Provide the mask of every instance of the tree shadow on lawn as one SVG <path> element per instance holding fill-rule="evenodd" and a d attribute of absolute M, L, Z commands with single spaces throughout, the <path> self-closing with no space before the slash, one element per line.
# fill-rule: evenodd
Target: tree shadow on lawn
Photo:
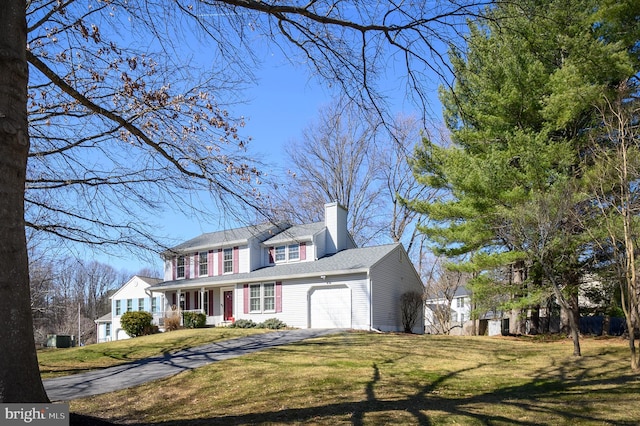
<path fill-rule="evenodd" d="M 333 418 L 340 422 L 360 426 L 364 424 L 368 415 L 389 416 L 389 422 L 393 423 L 394 413 L 402 417 L 402 422 L 420 425 L 432 425 L 435 420 L 424 412 L 434 410 L 445 416 L 449 415 L 483 424 L 511 424 L 524 426 L 546 424 L 545 418 L 559 419 L 573 423 L 593 422 L 600 424 L 614 424 L 607 417 L 607 411 L 591 412 L 588 405 L 595 401 L 603 401 L 609 406 L 615 406 L 619 398 L 627 396 L 635 389 L 640 393 L 640 383 L 636 376 L 613 366 L 606 371 L 606 375 L 617 375 L 613 378 L 594 377 L 589 368 L 581 368 L 581 364 L 585 364 L 585 358 L 573 359 L 557 365 L 551 365 L 539 370 L 527 383 L 500 388 L 498 391 L 465 397 L 455 397 L 451 398 L 439 396 L 439 387 L 464 372 L 482 368 L 483 365 L 452 372 L 423 387 L 416 393 L 403 399 L 381 399 L 376 396 L 376 386 L 382 377 L 377 364 L 372 365 L 372 378 L 366 385 L 362 400 L 266 412 L 199 419 L 183 419 L 152 424 L 163 426 L 177 425 L 195 426 L 214 425 L 277 424 L 289 424 L 325 422 Z M 89 417 L 72 415 L 70 425 L 83 426 L 87 425 L 106 426 L 117 424 Z M 493 405 L 499 408 L 490 411 L 497 414 L 486 414 L 479 412 L 478 407 Z M 536 420 L 522 420 L 517 418 L 523 410 Z M 636 425 L 636 420 L 622 421 L 616 420 L 615 425 Z M 148 423 L 133 423 L 126 419 L 117 419 L 128 424 L 143 425 Z M 589 398 L 582 398 L 587 387 Z M 608 369 L 605 364 L 598 368 Z"/>

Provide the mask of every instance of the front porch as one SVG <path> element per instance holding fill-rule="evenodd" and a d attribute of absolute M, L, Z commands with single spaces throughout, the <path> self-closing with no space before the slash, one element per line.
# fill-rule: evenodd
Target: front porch
<path fill-rule="evenodd" d="M 189 312 L 203 313 L 206 317 L 206 325 L 211 326 L 223 326 L 228 325 L 234 322 L 236 316 L 235 289 L 233 286 L 225 286 L 210 288 L 204 287 L 197 289 L 191 289 L 171 291 L 165 291 L 165 298 L 164 315 L 157 321 L 162 321 L 168 314 L 172 314 L 178 312 L 182 320 L 182 313 Z M 161 328 L 165 325 L 158 322 L 158 326 Z"/>

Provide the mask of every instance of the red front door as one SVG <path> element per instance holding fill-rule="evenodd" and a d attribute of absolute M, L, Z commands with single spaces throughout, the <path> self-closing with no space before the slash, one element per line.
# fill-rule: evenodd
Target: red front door
<path fill-rule="evenodd" d="M 227 321 L 231 320 L 233 317 L 233 291 L 224 291 L 223 295 L 224 297 L 224 320 Z"/>

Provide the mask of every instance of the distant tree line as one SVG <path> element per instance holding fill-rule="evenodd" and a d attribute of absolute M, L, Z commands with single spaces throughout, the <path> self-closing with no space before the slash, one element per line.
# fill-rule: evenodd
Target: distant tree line
<path fill-rule="evenodd" d="M 86 261 L 70 257 L 49 259 L 43 256 L 38 256 L 34 253 L 30 259 L 31 307 L 34 320 L 34 335 L 37 345 L 46 343 L 47 335 L 54 334 L 73 335 L 79 338 L 78 343 L 87 344 L 96 342 L 96 330 L 94 320 L 110 312 L 111 308 L 109 297 L 132 276 L 127 271 L 118 271 L 110 265 L 96 261 Z M 142 274 L 154 274 L 150 270 Z"/>

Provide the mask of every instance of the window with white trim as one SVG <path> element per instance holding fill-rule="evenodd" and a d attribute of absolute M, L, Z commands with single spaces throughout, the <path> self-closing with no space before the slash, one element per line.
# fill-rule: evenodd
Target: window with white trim
<path fill-rule="evenodd" d="M 263 292 L 263 311 L 275 311 L 275 283 L 270 283 L 268 284 L 263 284 L 262 288 Z"/>
<path fill-rule="evenodd" d="M 127 312 L 129 312 L 133 310 L 133 299 L 127 299 Z"/>
<path fill-rule="evenodd" d="M 300 259 L 300 244 L 292 244 L 290 245 L 286 245 L 278 246 L 274 247 L 274 254 L 273 259 L 275 263 L 285 262 L 292 261 L 296 261 Z"/>
<path fill-rule="evenodd" d="M 153 313 L 157 313 L 158 311 L 158 298 L 156 297 L 152 297 L 151 300 L 151 312 Z"/>
<path fill-rule="evenodd" d="M 265 283 L 263 284 L 251 284 L 249 287 L 249 304 L 251 313 L 274 312 L 276 308 L 275 298 L 275 283 Z"/>
<path fill-rule="evenodd" d="M 223 272 L 226 273 L 232 273 L 233 271 L 233 249 L 231 248 L 226 248 L 223 252 Z"/>
<path fill-rule="evenodd" d="M 180 255 L 177 259 L 176 277 L 179 278 L 184 278 L 185 276 L 185 257 Z"/>
<path fill-rule="evenodd" d="M 460 308 L 464 307 L 464 297 L 459 297 L 455 300 L 457 300 L 457 307 Z"/>
<path fill-rule="evenodd" d="M 295 260 L 299 260 L 300 257 L 299 252 L 299 244 L 288 245 L 288 260 L 291 261 Z"/>
<path fill-rule="evenodd" d="M 144 311 L 144 298 L 138 298 L 138 311 Z"/>
<path fill-rule="evenodd" d="M 208 274 L 208 253 L 206 252 L 200 252 L 199 255 L 199 276 L 207 276 Z"/>
<path fill-rule="evenodd" d="M 119 316 L 122 313 L 121 300 L 116 300 L 115 303 L 115 315 Z"/>
<path fill-rule="evenodd" d="M 286 261 L 286 246 L 276 246 L 275 249 L 275 261 L 277 262 L 281 262 Z"/>

